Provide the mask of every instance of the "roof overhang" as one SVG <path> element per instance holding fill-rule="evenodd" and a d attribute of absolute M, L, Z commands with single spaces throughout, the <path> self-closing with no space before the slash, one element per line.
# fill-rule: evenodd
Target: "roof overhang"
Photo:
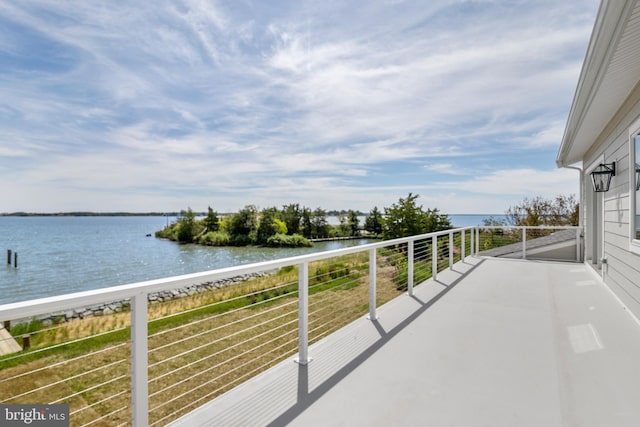
<path fill-rule="evenodd" d="M 640 0 L 603 0 L 600 5 L 581 72 L 556 162 L 560 168 L 582 161 L 586 153 L 595 143 L 629 96 L 640 80 Z"/>

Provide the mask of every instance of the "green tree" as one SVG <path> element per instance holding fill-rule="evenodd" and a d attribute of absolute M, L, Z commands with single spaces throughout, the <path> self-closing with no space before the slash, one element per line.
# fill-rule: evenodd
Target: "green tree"
<path fill-rule="evenodd" d="M 400 198 L 398 203 L 393 203 L 391 207 L 385 208 L 385 218 L 383 232 L 384 239 L 390 239 L 409 236 L 443 230 L 451 228 L 451 224 L 447 215 L 439 213 L 438 209 L 431 209 L 423 210 L 422 206 L 416 205 L 416 199 L 420 196 L 410 193 L 406 199 Z"/>
<path fill-rule="evenodd" d="M 360 234 L 359 221 L 357 212 L 353 211 L 354 210 L 349 210 L 347 214 L 348 222 L 350 229 L 350 236 L 359 236 Z"/>
<path fill-rule="evenodd" d="M 364 225 L 364 229 L 368 232 L 375 235 L 381 235 L 383 231 L 383 219 L 381 214 L 377 207 L 374 207 L 370 212 L 368 216 L 366 217 Z"/>
<path fill-rule="evenodd" d="M 574 195 L 566 196 L 559 195 L 552 199 L 548 199 L 538 196 L 532 199 L 526 198 L 520 203 L 509 208 L 506 212 L 507 219 L 510 224 L 518 226 L 555 226 L 578 225 L 579 221 L 579 204 Z"/>
<path fill-rule="evenodd" d="M 255 242 L 258 228 L 258 213 L 257 208 L 253 205 L 248 205 L 232 216 L 229 226 L 229 233 L 233 244 L 241 245 Z"/>
<path fill-rule="evenodd" d="M 177 238 L 179 242 L 185 243 L 189 243 L 193 242 L 196 227 L 195 220 L 195 215 L 190 207 L 185 211 L 181 211 L 179 220 L 178 221 L 178 229 Z"/>
<path fill-rule="evenodd" d="M 312 214 L 311 210 L 307 207 L 303 207 L 301 215 L 301 224 L 303 236 L 308 239 L 312 238 L 313 231 Z"/>
<path fill-rule="evenodd" d="M 312 238 L 324 238 L 329 237 L 329 226 L 326 215 L 326 211 L 320 208 L 318 208 L 313 211 L 311 215 Z"/>
<path fill-rule="evenodd" d="M 277 220 L 284 224 L 279 218 L 280 213 L 276 207 L 272 207 L 270 208 L 266 208 L 262 210 L 260 217 L 259 225 L 257 231 L 257 242 L 261 244 L 266 244 L 268 239 L 282 229 L 279 224 L 275 223 L 276 219 Z M 281 234 L 286 234 L 286 225 L 284 226 L 285 232 Z"/>
<path fill-rule="evenodd" d="M 347 216 L 341 213 L 338 214 L 339 225 L 329 228 L 333 228 L 333 233 L 330 233 L 333 238 L 333 236 L 340 237 L 346 237 L 350 235 L 350 227 Z"/>
<path fill-rule="evenodd" d="M 212 209 L 209 205 L 208 210 L 207 216 L 204 220 L 204 223 L 208 232 L 212 232 L 220 230 L 219 229 L 219 220 L 216 212 L 212 210 Z"/>
<path fill-rule="evenodd" d="M 281 219 L 286 223 L 287 233 L 290 234 L 296 234 L 300 233 L 301 226 L 302 212 L 300 208 L 299 204 L 290 204 L 288 205 L 284 205 L 281 214 Z"/>

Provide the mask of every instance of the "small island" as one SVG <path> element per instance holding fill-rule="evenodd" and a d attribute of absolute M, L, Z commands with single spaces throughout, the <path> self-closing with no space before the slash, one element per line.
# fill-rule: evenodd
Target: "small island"
<path fill-rule="evenodd" d="M 258 210 L 255 205 L 248 205 L 235 214 L 220 215 L 209 206 L 206 216 L 199 218 L 190 208 L 181 212 L 176 222 L 155 233 L 156 237 L 163 238 L 182 243 L 193 243 L 211 246 L 240 246 L 255 245 L 271 247 L 305 247 L 312 246 L 312 240 L 334 238 L 357 237 L 361 235 L 358 216 L 362 216 L 362 213 L 351 210 L 338 214 L 340 225 L 332 225 L 328 223 L 327 212 L 319 208 L 314 210 L 295 204 L 289 204 L 280 209 L 273 207 Z M 374 217 L 381 221 L 381 216 L 376 208 Z"/>

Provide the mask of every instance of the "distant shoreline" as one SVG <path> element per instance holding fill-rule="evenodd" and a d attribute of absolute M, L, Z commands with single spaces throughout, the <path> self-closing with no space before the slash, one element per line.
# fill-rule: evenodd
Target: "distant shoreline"
<path fill-rule="evenodd" d="M 99 217 L 116 217 L 145 216 L 156 216 L 160 217 L 171 216 L 175 217 L 179 216 L 182 212 L 144 212 L 140 213 L 132 212 L 80 212 L 64 212 L 46 213 L 22 212 L 0 213 L 0 217 L 90 217 L 94 216 Z M 482 214 L 474 213 L 472 214 L 445 214 L 449 216 L 480 216 L 484 217 L 493 216 L 501 216 L 504 214 Z M 196 216 L 206 216 L 207 212 L 194 212 Z M 231 215 L 231 213 L 219 213 L 219 215 Z M 329 214 L 333 211 L 329 211 L 326 216 L 338 216 Z M 363 213 L 359 213 L 359 216 L 367 216 Z"/>
<path fill-rule="evenodd" d="M 102 217 L 117 216 L 123 217 L 136 216 L 156 216 L 160 217 L 171 216 L 176 216 L 180 215 L 180 212 L 163 212 L 165 213 L 157 212 L 138 213 L 126 212 L 69 212 L 47 213 L 14 212 L 12 213 L 0 213 L 0 217 L 83 217 L 98 216 Z M 203 213 L 197 213 L 197 215 L 206 215 Z"/>

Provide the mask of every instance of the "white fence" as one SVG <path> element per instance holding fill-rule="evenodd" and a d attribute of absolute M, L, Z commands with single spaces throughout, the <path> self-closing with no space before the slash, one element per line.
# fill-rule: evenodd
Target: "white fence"
<path fill-rule="evenodd" d="M 466 227 L 319 253 L 168 278 L 0 306 L 0 319 L 13 328 L 18 342 L 24 337 L 30 348 L 0 357 L 0 403 L 65 403 L 70 405 L 72 425 L 163 425 L 281 361 L 293 356 L 304 365 L 310 360 L 309 345 L 363 315 L 375 318 L 378 306 L 404 292 L 412 294 L 414 286 L 476 253 L 488 243 L 478 227 Z M 149 301 L 149 295 L 203 283 L 217 283 L 221 280 L 260 272 L 271 272 L 265 276 L 163 302 Z M 64 313 L 97 305 L 111 308 L 106 312 L 87 311 L 85 318 L 71 320 Z M 37 319 L 28 324 L 24 319 Z"/>

